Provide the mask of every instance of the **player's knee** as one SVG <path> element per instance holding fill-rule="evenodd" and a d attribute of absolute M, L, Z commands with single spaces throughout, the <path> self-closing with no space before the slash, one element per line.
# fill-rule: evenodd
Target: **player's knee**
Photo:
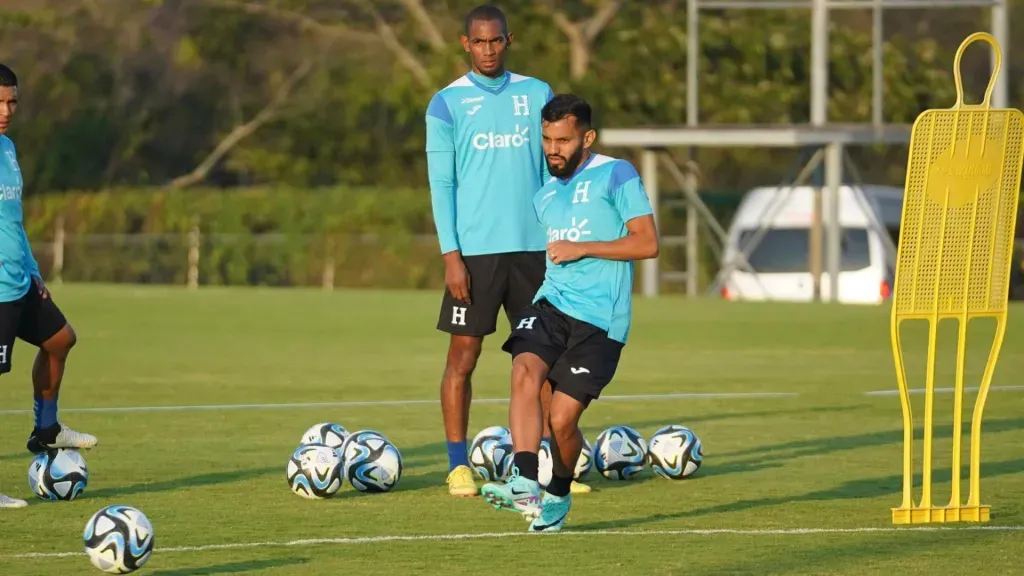
<path fill-rule="evenodd" d="M 521 354 L 513 360 L 512 375 L 512 388 L 514 393 L 517 392 L 533 394 L 539 394 L 546 376 L 545 364 L 534 355 L 530 354 Z"/>
<path fill-rule="evenodd" d="M 446 371 L 457 376 L 468 377 L 474 370 L 481 351 L 481 339 L 455 337 L 452 340 L 449 348 Z"/>
<path fill-rule="evenodd" d="M 576 433 L 578 425 L 578 418 L 575 412 L 571 410 L 561 409 L 556 408 L 549 414 L 549 419 L 552 435 L 561 440 L 567 440 L 573 437 Z"/>
<path fill-rule="evenodd" d="M 77 335 L 73 328 L 70 324 L 66 324 L 60 331 L 43 344 L 44 351 L 52 355 L 62 357 L 68 355 L 77 342 Z"/>

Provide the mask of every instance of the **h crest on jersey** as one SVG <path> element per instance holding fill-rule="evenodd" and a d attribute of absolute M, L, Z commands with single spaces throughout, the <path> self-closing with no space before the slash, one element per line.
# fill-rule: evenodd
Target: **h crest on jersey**
<path fill-rule="evenodd" d="M 577 183 L 573 196 L 572 204 L 584 203 L 589 203 L 588 193 L 591 182 L 592 181 L 589 180 Z"/>
<path fill-rule="evenodd" d="M 513 103 L 515 116 L 529 116 L 530 114 L 529 100 L 527 95 L 513 95 L 511 96 Z"/>

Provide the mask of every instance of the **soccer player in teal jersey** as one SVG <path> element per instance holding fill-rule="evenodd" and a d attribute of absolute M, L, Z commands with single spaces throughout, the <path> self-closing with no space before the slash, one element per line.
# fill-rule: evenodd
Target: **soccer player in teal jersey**
<path fill-rule="evenodd" d="M 39 348 L 32 370 L 34 393 L 34 428 L 29 437 L 27 448 L 32 454 L 58 448 L 91 448 L 98 443 L 94 436 L 74 431 L 57 421 L 57 401 L 67 357 L 76 340 L 75 332 L 53 300 L 41 277 L 37 263 L 32 254 L 23 224 L 22 196 L 23 182 L 13 142 L 5 135 L 18 105 L 17 77 L 9 67 L 0 64 L 0 375 L 11 371 L 15 339 L 19 338 Z M 0 508 L 19 508 L 28 505 L 25 501 L 0 494 Z"/>
<path fill-rule="evenodd" d="M 530 305 L 544 278 L 546 236 L 533 211 L 533 195 L 548 178 L 541 142 L 540 108 L 554 95 L 547 82 L 507 71 L 504 63 L 513 39 L 502 12 L 491 5 L 478 6 L 467 15 L 462 43 L 471 60 L 472 70 L 435 94 L 426 110 L 427 154 L 433 214 L 445 266 L 446 285 L 436 328 L 451 335 L 441 390 L 441 401 L 449 458 L 448 493 L 457 496 L 475 496 L 478 492 L 469 463 L 466 444 L 471 396 L 471 377 L 481 351 L 483 337 L 495 332 L 499 308 L 503 308 L 510 321 L 520 310 Z M 587 485 L 572 483 L 573 492 L 589 492 Z M 550 387 L 545 387 L 544 403 L 550 400 Z"/>
<path fill-rule="evenodd" d="M 502 349 L 513 356 L 511 383 L 510 424 L 514 446 L 513 476 L 505 483 L 486 483 L 480 492 L 495 508 L 520 512 L 531 521 L 530 531 L 554 531 L 563 527 L 571 504 L 570 483 L 583 440 L 577 425 L 583 413 L 613 377 L 630 330 L 633 261 L 656 257 L 660 248 L 652 208 L 638 173 L 629 162 L 594 153 L 590 149 L 597 135 L 591 126 L 591 109 L 587 102 L 574 95 L 557 95 L 542 109 L 544 149 L 552 179 L 534 195 L 536 216 L 546 229 L 548 258 L 545 279 L 531 306 L 520 313 Z M 549 412 L 553 473 L 542 499 L 538 481 L 538 451 L 542 432 L 541 389 L 546 379 L 554 389 Z"/>

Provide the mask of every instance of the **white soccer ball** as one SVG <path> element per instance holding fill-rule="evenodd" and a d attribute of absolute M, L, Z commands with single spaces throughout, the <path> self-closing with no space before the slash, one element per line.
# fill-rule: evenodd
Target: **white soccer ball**
<path fill-rule="evenodd" d="M 344 427 L 338 424 L 330 422 L 322 422 L 311 427 L 303 434 L 300 444 L 324 444 L 338 450 L 343 444 L 349 433 Z"/>
<path fill-rule="evenodd" d="M 613 426 L 600 433 L 596 440 L 594 447 L 594 467 L 606 478 L 613 480 L 630 480 L 639 474 L 643 469 L 647 459 L 647 446 L 645 440 L 634 428 L 624 426 Z"/>
<path fill-rule="evenodd" d="M 549 441 L 545 439 L 541 443 L 538 453 L 539 466 L 538 471 L 538 482 L 545 487 L 549 484 L 553 473 L 552 455 Z M 580 481 L 588 475 L 593 466 L 593 454 L 592 447 L 584 436 L 582 447 L 574 471 L 573 480 Z"/>
<path fill-rule="evenodd" d="M 86 488 L 88 480 L 88 470 L 84 459 L 77 449 L 57 449 L 46 451 L 35 456 L 29 467 L 28 478 L 30 489 L 38 498 L 46 500 L 59 500 L 68 501 L 73 500 L 83 493 Z"/>
<path fill-rule="evenodd" d="M 581 481 L 585 479 L 589 474 L 593 467 L 593 450 L 591 445 L 588 440 L 584 436 L 583 444 L 574 472 L 574 480 Z"/>
<path fill-rule="evenodd" d="M 355 489 L 364 492 L 379 493 L 392 491 L 400 481 L 403 469 L 402 458 L 398 448 L 381 434 L 371 430 L 352 432 L 341 448 L 344 465 L 344 476 Z"/>
<path fill-rule="evenodd" d="M 513 457 L 513 447 L 510 432 L 505 426 L 491 426 L 480 431 L 472 440 L 469 451 L 469 463 L 478 476 L 487 481 L 493 482 L 506 480 L 510 474 Z"/>
<path fill-rule="evenodd" d="M 652 435 L 648 451 L 648 461 L 653 471 L 661 477 L 675 480 L 688 478 L 698 470 L 702 463 L 703 454 L 701 440 L 693 431 L 683 425 L 669 425 L 661 428 Z"/>
<path fill-rule="evenodd" d="M 138 509 L 122 505 L 115 505 L 103 508 L 94 514 L 86 524 L 83 537 L 86 552 L 92 564 L 101 571 L 114 574 L 125 574 L 133 572 L 143 566 L 151 556 L 154 546 L 154 530 L 148 518 Z"/>
<path fill-rule="evenodd" d="M 286 476 L 289 486 L 294 493 L 308 499 L 323 499 L 333 497 L 342 486 L 342 460 L 338 452 L 333 448 L 324 444 L 305 444 L 296 449 L 289 460 L 286 470 Z"/>

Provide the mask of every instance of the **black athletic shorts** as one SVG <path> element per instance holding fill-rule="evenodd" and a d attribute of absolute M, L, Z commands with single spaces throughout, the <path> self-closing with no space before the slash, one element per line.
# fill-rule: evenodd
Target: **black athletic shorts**
<path fill-rule="evenodd" d="M 470 304 L 456 299 L 445 289 L 437 326 L 438 329 L 449 334 L 482 337 L 495 332 L 499 308 L 503 308 L 510 323 L 515 319 L 520 311 L 530 305 L 543 282 L 546 270 L 546 252 L 538 251 L 466 256 L 462 257 L 470 278 Z"/>
<path fill-rule="evenodd" d="M 589 323 L 570 317 L 551 304 L 544 298 L 521 313 L 502 349 L 514 357 L 525 352 L 534 353 L 544 360 L 549 369 L 548 378 L 554 391 L 559 391 L 588 406 L 591 400 L 598 398 L 601 392 L 611 381 L 617 369 L 623 346 L 621 342 L 609 338 L 606 331 Z"/>
<path fill-rule="evenodd" d="M 27 293 L 16 301 L 0 302 L 0 374 L 11 372 L 14 343 L 17 338 L 38 347 L 59 332 L 67 323 L 65 317 L 51 297 L 44 300 L 33 284 Z"/>

